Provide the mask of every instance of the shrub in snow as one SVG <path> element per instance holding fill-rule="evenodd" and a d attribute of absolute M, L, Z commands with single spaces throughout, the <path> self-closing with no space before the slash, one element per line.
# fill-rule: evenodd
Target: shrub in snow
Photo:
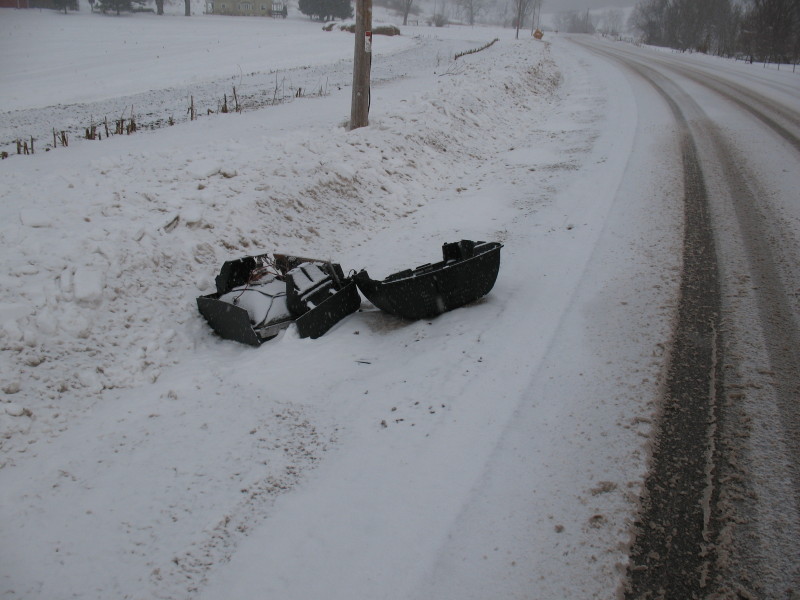
<path fill-rule="evenodd" d="M 372 31 L 373 35 L 380 35 L 393 36 L 400 35 L 400 31 L 399 28 L 393 25 L 379 25 L 373 27 Z M 340 30 L 355 33 L 355 23 L 340 24 Z M 331 31 L 333 24 L 331 23 L 322 28 L 327 31 Z"/>

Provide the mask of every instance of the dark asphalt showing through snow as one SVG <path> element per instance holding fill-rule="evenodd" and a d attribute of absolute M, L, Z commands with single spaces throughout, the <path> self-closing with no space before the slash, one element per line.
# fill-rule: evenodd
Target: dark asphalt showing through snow
<path fill-rule="evenodd" d="M 751 90 L 740 90 L 730 83 L 669 58 L 660 58 L 595 43 L 582 44 L 618 62 L 649 83 L 664 100 L 674 119 L 683 164 L 685 225 L 681 294 L 659 426 L 630 558 L 627 599 L 734 597 L 793 598 L 800 593 L 800 552 L 790 538 L 796 529 L 800 490 L 800 332 L 797 321 L 797 243 L 770 206 L 751 161 L 728 138 L 724 127 L 712 121 L 680 81 L 703 87 L 758 121 L 785 144 L 789 153 L 800 151 L 800 120 L 795 110 L 775 105 Z M 779 441 L 766 451 L 756 437 L 758 426 Z M 763 415 L 765 405 L 775 405 L 776 420 L 768 421 Z M 776 531 L 773 513 L 785 521 L 784 531 Z M 766 493 L 783 485 L 787 492 L 780 497 Z M 772 460 L 777 448 L 780 461 Z"/>

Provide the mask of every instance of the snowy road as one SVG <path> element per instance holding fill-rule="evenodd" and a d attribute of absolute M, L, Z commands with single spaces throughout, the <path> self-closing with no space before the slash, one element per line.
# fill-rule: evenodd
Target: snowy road
<path fill-rule="evenodd" d="M 345 55 L 351 43 L 303 19 L 289 20 L 292 41 L 305 49 L 292 64 L 282 23 L 200 17 L 172 28 L 158 51 L 160 70 L 137 91 L 155 107 L 181 106 L 195 78 L 212 99 L 230 85 L 237 45 L 225 43 L 217 64 L 177 79 L 203 30 L 286 60 L 281 68 L 308 75 L 307 87 L 330 75 L 330 94 L 93 142 L 77 139 L 68 147 L 2 161 L 0 329 L 3 402 L 0 427 L 0 598 L 343 599 L 617 598 L 627 579 L 630 546 L 662 398 L 674 377 L 668 368 L 675 323 L 686 314 L 687 272 L 719 291 L 695 318 L 711 322 L 715 391 L 700 411 L 715 411 L 717 427 L 697 428 L 704 479 L 691 482 L 712 536 L 724 537 L 739 514 L 749 517 L 728 545 L 715 546 L 717 564 L 764 573 L 763 559 L 785 553 L 765 582 L 767 592 L 796 579 L 796 464 L 789 459 L 797 437 L 789 428 L 794 367 L 798 222 L 795 79 L 749 66 L 682 58 L 599 42 L 587 49 L 567 39 L 513 41 L 510 30 L 477 28 L 409 28 L 377 57 L 369 127 L 348 133 L 341 125 L 349 111 Z M 223 259 L 271 251 L 328 257 L 377 277 L 436 259 L 442 243 L 464 238 L 502 241 L 501 273 L 493 291 L 481 301 L 430 320 L 404 323 L 368 304 L 318 340 L 300 340 L 293 328 L 256 350 L 216 338 L 197 313 L 194 298 L 206 294 Z M 122 95 L 85 98 L 79 79 L 59 91 L 79 102 L 75 124 L 104 106 L 128 106 L 137 85 L 114 65 L 132 60 L 130 72 L 151 73 L 152 57 L 130 54 L 124 44 L 144 21 L 71 14 L 70 31 L 100 31 L 110 67 L 91 72 Z M 15 11 L 13 31 L 35 30 L 54 45 L 40 59 L 57 70 L 76 36 L 56 35 L 65 22 L 48 13 Z M 22 109 L 4 115 L 9 131 L 66 108 Z M 274 71 L 248 68 L 254 96 L 274 88 Z M 758 89 L 720 101 L 721 92 L 756 72 Z M 8 90 L 47 90 L 47 81 L 16 79 L 7 73 Z M 452 54 L 498 37 L 492 48 L 454 61 Z M 704 211 L 709 219 L 684 228 L 684 209 Z M 743 553 L 749 535 L 773 545 Z M 744 442 L 729 433 L 744 419 L 750 429 Z M 703 275 L 710 254 L 717 255 L 716 274 Z M 694 270 L 685 249 L 702 250 Z M 767 111 L 758 97 L 766 94 L 776 105 Z M 690 334 L 686 346 L 706 347 Z M 782 535 L 764 536 L 780 522 Z"/>
<path fill-rule="evenodd" d="M 684 198 L 686 217 L 682 292 L 658 445 L 647 487 L 649 498 L 632 556 L 632 599 L 659 587 L 676 597 L 700 597 L 715 592 L 777 598 L 800 588 L 799 512 L 800 504 L 800 284 L 800 211 L 798 207 L 800 136 L 800 84 L 764 80 L 761 74 L 689 62 L 678 57 L 582 40 L 581 45 L 617 61 L 654 88 L 673 116 L 684 166 Z"/>

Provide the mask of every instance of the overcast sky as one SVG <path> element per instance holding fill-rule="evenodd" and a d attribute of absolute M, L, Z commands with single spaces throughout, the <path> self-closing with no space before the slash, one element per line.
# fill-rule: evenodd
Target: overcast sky
<path fill-rule="evenodd" d="M 541 11 L 544 13 L 553 13 L 591 8 L 592 9 L 599 9 L 613 7 L 627 7 L 634 6 L 637 0 L 545 0 Z"/>

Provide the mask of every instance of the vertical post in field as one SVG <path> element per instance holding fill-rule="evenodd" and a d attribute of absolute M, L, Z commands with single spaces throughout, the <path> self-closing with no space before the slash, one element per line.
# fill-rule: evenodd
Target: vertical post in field
<path fill-rule="evenodd" d="M 368 119 L 370 96 L 370 76 L 372 49 L 372 0 L 356 0 L 356 17 L 354 63 L 350 130 L 368 125 Z"/>

